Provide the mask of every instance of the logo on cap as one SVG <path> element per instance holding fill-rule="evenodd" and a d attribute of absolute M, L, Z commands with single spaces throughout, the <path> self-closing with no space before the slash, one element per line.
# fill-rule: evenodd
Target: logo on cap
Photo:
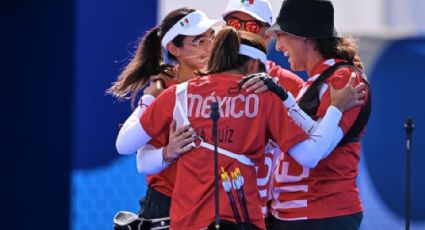
<path fill-rule="evenodd" d="M 189 20 L 186 18 L 183 19 L 179 22 L 182 27 L 187 26 L 189 24 Z"/>
<path fill-rule="evenodd" d="M 247 5 L 253 5 L 254 4 L 254 0 L 241 0 L 241 3 Z"/>

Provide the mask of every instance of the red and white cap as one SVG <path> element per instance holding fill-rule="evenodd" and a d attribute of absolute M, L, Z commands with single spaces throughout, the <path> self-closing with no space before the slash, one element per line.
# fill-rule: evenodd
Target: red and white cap
<path fill-rule="evenodd" d="M 199 35 L 205 32 L 209 29 L 216 27 L 222 27 L 225 23 L 220 20 L 215 20 L 209 19 L 205 13 L 199 10 L 197 10 L 191 13 L 190 13 L 181 19 L 174 25 L 171 28 L 168 32 L 167 31 L 161 41 L 162 46 L 165 48 L 167 44 L 173 40 L 173 39 L 179 35 L 183 35 L 194 36 Z"/>
<path fill-rule="evenodd" d="M 270 25 L 274 24 L 273 23 L 273 17 L 271 5 L 268 0 L 229 0 L 229 1 L 224 12 L 221 17 L 225 18 L 228 14 L 235 12 L 242 12 L 248 14 L 258 20 L 267 23 Z"/>

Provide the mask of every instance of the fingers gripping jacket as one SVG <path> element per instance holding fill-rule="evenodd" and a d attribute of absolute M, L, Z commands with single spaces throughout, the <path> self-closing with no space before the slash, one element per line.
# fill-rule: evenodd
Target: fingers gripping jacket
<path fill-rule="evenodd" d="M 252 74 L 245 77 L 243 79 L 241 83 L 243 84 L 244 83 L 250 79 L 254 77 L 259 77 L 260 80 L 263 81 L 264 85 L 270 90 L 280 97 L 282 101 L 284 101 L 288 98 L 288 94 L 285 89 L 278 85 L 268 74 L 264 73 L 255 73 L 257 74 Z"/>

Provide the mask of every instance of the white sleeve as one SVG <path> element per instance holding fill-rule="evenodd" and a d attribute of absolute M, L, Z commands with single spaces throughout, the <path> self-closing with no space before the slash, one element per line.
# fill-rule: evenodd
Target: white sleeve
<path fill-rule="evenodd" d="M 315 121 L 302 110 L 296 102 L 295 98 L 293 96 L 289 91 L 288 93 L 288 99 L 283 102 L 286 107 L 288 108 L 288 112 L 293 121 L 305 131 L 310 134 L 314 132 L 319 125 L 322 119 Z M 343 128 L 338 127 L 336 132 L 334 136 L 333 134 L 333 139 L 332 143 L 329 148 L 322 157 L 321 159 L 323 159 L 327 157 L 333 150 L 341 140 L 342 139 L 344 135 L 342 129 Z"/>
<path fill-rule="evenodd" d="M 125 155 L 134 153 L 151 139 L 151 138 L 143 129 L 139 121 L 140 117 L 146 109 L 148 105 L 150 105 L 154 99 L 154 97 L 150 95 L 143 95 L 142 98 L 143 104 L 147 106 L 140 106 L 139 105 L 125 122 L 121 128 L 118 135 L 116 142 L 116 147 L 118 152 Z"/>
<path fill-rule="evenodd" d="M 168 166 L 168 164 L 164 164 L 163 161 L 162 154 L 163 148 L 156 149 L 154 146 L 147 144 L 145 146 L 137 151 L 137 168 L 139 173 L 149 175 L 158 173 L 164 169 Z"/>
<path fill-rule="evenodd" d="M 283 102 L 288 111 L 289 115 L 296 124 L 300 127 L 306 132 L 310 134 L 315 128 L 317 125 L 316 121 L 315 121 L 300 108 L 292 94 L 288 91 L 288 98 Z"/>
<path fill-rule="evenodd" d="M 343 131 L 341 127 L 338 127 L 335 136 L 334 134 L 334 138 L 332 142 L 332 143 L 329 148 L 325 153 L 321 159 L 323 159 L 327 157 L 336 147 L 342 139 L 344 136 L 344 135 Z"/>
<path fill-rule="evenodd" d="M 291 148 L 288 152 L 298 163 L 305 167 L 312 168 L 316 166 L 318 162 L 329 154 L 332 150 L 336 145 L 339 141 L 335 138 L 339 128 L 339 122 L 343 114 L 334 106 L 329 106 L 327 111 L 320 123 L 316 123 L 317 127 L 310 133 L 310 138 L 304 141 L 299 143 Z"/>

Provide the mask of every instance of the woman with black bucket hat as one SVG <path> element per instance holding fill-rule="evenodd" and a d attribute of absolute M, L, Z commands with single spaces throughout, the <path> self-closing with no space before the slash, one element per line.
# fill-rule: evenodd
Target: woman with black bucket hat
<path fill-rule="evenodd" d="M 306 229 L 310 230 L 333 229 L 359 229 L 362 218 L 362 206 L 359 196 L 356 180 L 358 173 L 358 164 L 360 157 L 360 138 L 367 123 L 371 108 L 369 87 L 367 87 L 366 103 L 361 107 L 355 107 L 343 113 L 336 136 L 335 147 L 326 158 L 322 160 L 313 168 L 309 169 L 300 165 L 288 154 L 284 159 L 280 159 L 276 167 L 273 184 L 273 199 L 271 207 L 274 229 Z M 311 122 L 316 123 L 320 122 L 330 102 L 329 87 L 342 88 L 349 80 L 351 75 L 356 78 L 354 85 L 362 83 L 368 84 L 362 73 L 363 67 L 355 45 L 350 39 L 338 35 L 334 26 L 334 9 L 332 3 L 327 0 L 284 0 L 280 12 L 275 24 L 265 32 L 277 39 L 276 49 L 282 51 L 288 58 L 292 71 L 307 71 L 309 78 L 296 98 L 301 108 L 312 118 Z"/>

